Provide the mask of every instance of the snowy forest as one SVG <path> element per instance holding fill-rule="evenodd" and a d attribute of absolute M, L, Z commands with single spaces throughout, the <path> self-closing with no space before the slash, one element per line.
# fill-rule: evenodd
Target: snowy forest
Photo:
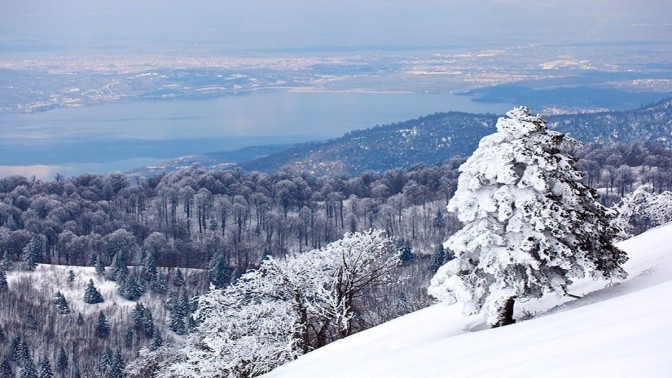
<path fill-rule="evenodd" d="M 271 175 L 240 170 L 207 172 L 198 167 L 148 178 L 119 174 L 59 177 L 46 181 L 16 176 L 0 178 L 0 300 L 7 305 L 0 306 L 0 377 L 29 376 L 140 376 L 218 376 L 224 371 L 231 376 L 255 376 L 335 340 L 429 305 L 434 300 L 425 293 L 432 275 L 453 257 L 453 251 L 443 249 L 443 243 L 463 227 L 463 221 L 445 208 L 458 189 L 459 168 L 467 158 L 454 158 L 436 166 L 417 165 L 411 169 L 364 173 L 358 176 L 315 177 L 282 171 Z M 581 185 L 596 188 L 600 204 L 618 210 L 620 216 L 613 220 L 622 238 L 672 220 L 672 151 L 655 144 L 591 145 L 571 148 L 582 174 Z M 229 336 L 204 348 L 201 340 L 214 330 Z M 275 338 L 274 343 L 262 345 L 244 336 L 251 332 Z M 278 334 L 276 326 L 261 319 L 286 320 L 284 332 Z M 229 319 L 228 326 L 211 324 L 212 314 Z M 230 357 L 209 365 L 215 355 Z M 267 305 L 281 297 L 283 306 Z"/>

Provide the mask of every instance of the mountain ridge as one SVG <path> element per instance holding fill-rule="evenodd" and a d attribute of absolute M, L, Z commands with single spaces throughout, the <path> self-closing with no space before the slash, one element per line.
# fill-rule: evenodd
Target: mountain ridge
<path fill-rule="evenodd" d="M 322 142 L 305 143 L 283 151 L 239 164 L 244 170 L 270 172 L 285 169 L 299 173 L 304 172 L 320 175 L 335 174 L 359 174 L 368 170 L 381 171 L 394 168 L 407 168 L 417 164 L 433 165 L 455 156 L 467 156 L 473 152 L 482 137 L 494 131 L 498 115 L 450 112 L 434 114 L 402 122 L 349 132 L 342 137 Z M 584 143 L 614 144 L 638 142 L 658 142 L 670 147 L 672 140 L 672 98 L 668 97 L 660 101 L 631 110 L 550 116 L 546 118 L 549 128 L 566 134 Z"/>
<path fill-rule="evenodd" d="M 493 132 L 499 115 L 453 112 L 435 113 L 418 118 L 349 132 L 340 137 L 326 140 L 267 146 L 250 146 L 236 151 L 214 152 L 182 157 L 150 167 L 136 169 L 132 173 L 148 175 L 199 165 L 208 170 L 241 168 L 247 171 L 273 173 L 284 169 L 294 173 L 306 173 L 316 175 L 357 175 L 367 171 L 383 171 L 396 168 L 409 168 L 417 164 L 434 165 L 453 157 L 471 155 L 482 137 Z M 545 117 L 549 128 L 558 131 L 587 144 L 627 144 L 635 142 L 660 143 L 667 147 L 672 147 L 672 96 L 631 110 L 555 115 Z"/>

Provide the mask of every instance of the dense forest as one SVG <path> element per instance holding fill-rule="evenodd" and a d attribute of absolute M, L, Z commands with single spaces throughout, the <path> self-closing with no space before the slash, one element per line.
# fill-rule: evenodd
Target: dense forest
<path fill-rule="evenodd" d="M 462 158 L 454 158 L 433 166 L 417 165 L 407 170 L 397 169 L 380 172 L 367 171 L 357 176 L 340 175 L 320 177 L 283 171 L 271 174 L 238 170 L 207 172 L 198 166 L 149 178 L 118 173 L 61 178 L 46 181 L 16 176 L 0 178 L 0 294 L 4 303 L 14 303 L 0 309 L 0 356 L 3 370 L 29 366 L 27 354 L 38 368 L 41 360 L 56 364 L 63 352 L 69 365 L 60 367 L 62 373 L 115 376 L 120 363 L 132 359 L 140 348 L 155 345 L 187 333 L 195 321 L 190 317 L 194 296 L 205 292 L 209 283 L 223 289 L 245 272 L 258 267 L 266 255 L 280 260 L 327 246 L 347 233 L 378 228 L 394 239 L 401 264 L 398 274 L 409 278 L 388 287 L 381 295 L 388 304 L 383 312 L 374 315 L 378 323 L 425 306 L 431 302 L 422 289 L 435 269 L 450 257 L 450 251 L 442 251 L 441 243 L 461 225 L 444 207 L 454 193 Z M 672 190 L 672 152 L 661 145 L 639 143 L 626 146 L 589 145 L 575 151 L 587 185 L 598 188 L 604 205 L 612 205 L 640 184 L 649 184 L 653 194 Z M 63 310 L 64 295 L 52 290 L 45 295 L 56 303 L 48 308 L 25 298 L 39 295 L 27 273 L 43 267 L 36 264 L 51 264 L 87 267 L 63 273 L 52 287 L 68 287 L 90 298 L 88 279 L 97 285 L 109 285 L 126 304 L 97 311 L 71 303 L 72 312 L 66 323 L 54 328 L 56 314 Z M 87 323 L 86 331 L 78 332 L 75 325 Z M 79 352 L 77 369 L 72 363 Z M 85 353 L 77 344 L 87 345 Z"/>

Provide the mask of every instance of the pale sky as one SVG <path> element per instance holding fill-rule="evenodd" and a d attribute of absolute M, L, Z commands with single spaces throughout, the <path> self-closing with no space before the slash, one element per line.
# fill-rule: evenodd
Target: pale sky
<path fill-rule="evenodd" d="M 0 50 L 67 50 L 112 49 L 122 51 L 159 51 L 186 46 L 195 46 L 221 51 L 265 51 L 289 49 L 309 49 L 320 50 L 434 47 L 449 47 L 454 45 L 556 42 L 565 43 L 640 41 L 668 41 L 672 32 L 672 3 L 668 0 L 545 0 L 227 0 L 3 0 L 0 10 Z"/>

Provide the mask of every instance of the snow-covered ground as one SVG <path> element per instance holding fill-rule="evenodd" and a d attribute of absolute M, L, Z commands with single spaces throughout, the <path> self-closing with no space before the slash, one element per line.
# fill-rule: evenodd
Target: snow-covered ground
<path fill-rule="evenodd" d="M 582 299 L 560 298 L 554 295 L 538 300 L 516 304 L 518 317 L 528 313 L 536 313 L 531 320 L 519 320 L 517 324 L 496 329 L 488 329 L 480 316 L 464 317 L 457 306 L 436 305 L 328 345 L 270 373 L 267 377 L 485 377 L 672 377 L 672 251 L 672 224 L 668 224 L 618 244 L 629 253 L 630 260 L 624 265 L 630 277 L 621 283 L 611 285 L 607 282 L 582 281 L 575 284 L 569 291 Z"/>

